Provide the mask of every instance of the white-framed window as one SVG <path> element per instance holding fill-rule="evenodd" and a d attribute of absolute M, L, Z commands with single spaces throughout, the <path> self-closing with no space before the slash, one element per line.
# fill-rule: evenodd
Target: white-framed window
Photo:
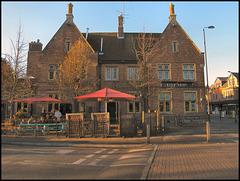
<path fill-rule="evenodd" d="M 196 98 L 196 92 L 185 92 L 184 95 L 184 103 L 185 101 L 184 108 L 185 112 L 195 112 L 197 111 Z"/>
<path fill-rule="evenodd" d="M 171 112 L 172 103 L 172 99 L 171 92 L 160 92 L 159 95 L 159 107 L 158 107 L 160 112 L 167 113 Z"/>
<path fill-rule="evenodd" d="M 183 64 L 183 79 L 186 80 L 195 80 L 195 65 L 193 64 Z"/>
<path fill-rule="evenodd" d="M 53 65 L 49 65 L 49 80 L 58 80 L 59 78 L 59 65 L 55 64 L 51 64 Z"/>
<path fill-rule="evenodd" d="M 129 101 L 127 105 L 127 112 L 130 113 L 140 113 L 141 111 L 141 105 L 139 97 L 138 98 L 137 94 L 131 94 L 130 92 L 130 95 L 132 95 L 136 97 L 137 98 L 132 101 Z"/>
<path fill-rule="evenodd" d="M 158 79 L 161 80 L 170 80 L 170 64 L 162 64 L 158 65 Z"/>
<path fill-rule="evenodd" d="M 106 70 L 105 75 L 105 80 L 118 80 L 118 67 L 106 67 L 105 72 Z"/>
<path fill-rule="evenodd" d="M 128 67 L 128 80 L 139 80 L 139 73 L 138 72 L 139 68 L 135 67 Z"/>

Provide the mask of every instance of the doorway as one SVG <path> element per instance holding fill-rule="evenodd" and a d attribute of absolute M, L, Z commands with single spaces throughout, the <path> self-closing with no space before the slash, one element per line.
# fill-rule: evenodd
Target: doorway
<path fill-rule="evenodd" d="M 118 120 L 117 117 L 118 119 L 117 114 L 117 102 L 108 102 L 107 105 L 107 112 L 109 112 L 110 116 L 110 124 L 118 124 Z"/>

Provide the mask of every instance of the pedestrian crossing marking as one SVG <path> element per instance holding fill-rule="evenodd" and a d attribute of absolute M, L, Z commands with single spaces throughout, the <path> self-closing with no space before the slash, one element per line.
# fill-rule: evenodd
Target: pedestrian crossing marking
<path fill-rule="evenodd" d="M 141 158 L 148 157 L 148 155 L 137 155 L 127 154 L 122 156 L 118 159 L 120 160 L 127 159 L 140 157 Z"/>
<path fill-rule="evenodd" d="M 84 157 L 86 158 L 90 158 L 96 155 L 94 154 L 90 154 Z"/>
<path fill-rule="evenodd" d="M 87 159 L 80 159 L 76 161 L 71 164 L 79 164 L 86 160 Z"/>
<path fill-rule="evenodd" d="M 96 159 L 94 160 L 87 165 L 95 165 L 103 159 Z"/>
<path fill-rule="evenodd" d="M 100 150 L 99 150 L 95 152 L 94 153 L 98 154 L 106 150 L 107 149 L 102 149 Z"/>
<path fill-rule="evenodd" d="M 145 151 L 152 150 L 152 148 L 147 148 L 149 149 L 134 149 L 127 151 L 130 152 L 134 152 Z"/>
<path fill-rule="evenodd" d="M 114 149 L 111 151 L 107 153 L 110 154 L 111 154 L 119 150 L 120 149 Z"/>
<path fill-rule="evenodd" d="M 56 152 L 57 154 L 64 155 L 72 152 L 76 150 L 60 150 Z"/>
<path fill-rule="evenodd" d="M 105 158 L 109 156 L 110 155 L 101 155 L 100 158 Z"/>

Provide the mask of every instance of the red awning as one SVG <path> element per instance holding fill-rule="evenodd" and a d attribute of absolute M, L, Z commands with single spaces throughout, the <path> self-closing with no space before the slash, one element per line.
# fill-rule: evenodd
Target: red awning
<path fill-rule="evenodd" d="M 124 93 L 108 88 L 104 88 L 104 89 L 99 90 L 92 93 L 76 97 L 74 98 L 81 100 L 95 101 L 98 100 L 107 101 L 105 100 L 120 101 L 130 101 L 136 98 L 137 97 Z"/>
<path fill-rule="evenodd" d="M 36 102 L 48 102 L 61 103 L 61 101 L 57 99 L 52 98 L 47 96 L 36 96 L 34 97 L 26 98 L 17 100 L 13 100 L 10 102 L 23 102 L 31 104 L 31 103 Z"/>

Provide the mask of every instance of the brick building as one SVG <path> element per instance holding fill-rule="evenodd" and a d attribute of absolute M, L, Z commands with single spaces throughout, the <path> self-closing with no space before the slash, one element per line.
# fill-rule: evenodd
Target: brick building
<path fill-rule="evenodd" d="M 232 114 L 236 112 L 238 113 L 239 105 L 239 73 L 235 72 L 231 72 L 229 76 L 227 77 L 217 77 L 214 83 L 210 87 L 209 91 L 210 97 L 210 109 L 211 113 L 218 114 L 220 114 L 220 111 L 223 111 L 222 115 L 228 114 Z"/>
<path fill-rule="evenodd" d="M 92 62 L 93 70 L 91 73 L 100 79 L 99 90 L 106 87 L 131 94 L 136 94 L 136 90 L 129 83 L 132 79 L 133 74 L 136 74 L 138 67 L 136 56 L 133 46 L 133 40 L 141 33 L 128 33 L 124 32 L 123 21 L 123 16 L 119 14 L 118 21 L 118 32 L 114 33 L 81 33 L 74 23 L 72 11 L 73 6 L 70 2 L 68 5 L 68 13 L 65 21 L 43 50 L 40 41 L 29 43 L 27 75 L 35 77 L 37 83 L 36 92 L 37 96 L 43 94 L 60 99 L 57 90 L 57 85 L 54 80 L 58 77 L 58 63 L 63 61 L 67 53 L 76 40 L 82 39 L 85 43 L 93 52 Z M 152 33 L 153 41 L 158 44 L 156 55 L 161 55 L 160 58 L 152 58 L 151 68 L 153 66 L 152 77 L 157 81 L 149 89 L 150 96 L 149 101 L 149 108 L 152 110 L 159 110 L 161 115 L 165 115 L 167 120 L 173 120 L 178 114 L 183 119 L 186 117 L 198 117 L 201 119 L 206 119 L 206 107 L 204 77 L 204 55 L 197 47 L 177 21 L 174 11 L 174 6 L 171 2 L 170 9 L 169 23 L 162 33 Z M 143 106 L 137 98 L 134 102 L 108 102 L 108 108 L 111 118 L 116 118 L 118 121 L 121 118 L 133 116 L 141 120 L 141 113 Z M 84 111 L 87 113 L 103 111 L 104 103 L 92 103 L 87 102 L 83 103 L 79 103 L 79 112 Z M 65 100 L 65 104 L 57 105 L 49 104 L 47 108 L 47 112 L 54 108 L 59 108 L 63 113 L 72 111 L 72 102 Z M 37 105 L 33 107 L 33 114 L 42 111 Z"/>

